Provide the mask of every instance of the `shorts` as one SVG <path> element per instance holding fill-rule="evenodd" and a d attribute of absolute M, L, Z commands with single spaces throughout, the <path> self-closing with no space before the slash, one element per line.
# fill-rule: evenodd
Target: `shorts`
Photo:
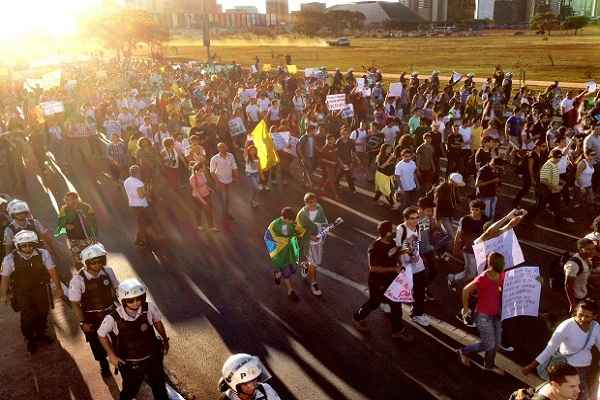
<path fill-rule="evenodd" d="M 308 262 L 316 266 L 320 266 L 322 261 L 323 251 L 323 241 L 315 242 L 311 241 L 303 247 L 303 252 L 306 256 L 305 257 Z"/>
<path fill-rule="evenodd" d="M 295 264 L 289 264 L 276 271 L 281 273 L 284 279 L 288 279 L 292 276 L 293 276 L 297 269 Z"/>

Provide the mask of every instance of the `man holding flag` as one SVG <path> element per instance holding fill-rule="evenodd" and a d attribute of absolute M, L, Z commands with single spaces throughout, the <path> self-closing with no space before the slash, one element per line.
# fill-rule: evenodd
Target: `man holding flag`
<path fill-rule="evenodd" d="M 265 233 L 264 238 L 267 249 L 273 265 L 275 280 L 275 284 L 280 285 L 282 277 L 287 290 L 288 296 L 294 303 L 299 299 L 292 286 L 290 280 L 291 276 L 295 273 L 300 254 L 300 250 L 298 240 L 299 231 L 295 222 L 295 215 L 294 210 L 290 207 L 286 207 L 282 209 L 280 216 L 270 223 Z"/>

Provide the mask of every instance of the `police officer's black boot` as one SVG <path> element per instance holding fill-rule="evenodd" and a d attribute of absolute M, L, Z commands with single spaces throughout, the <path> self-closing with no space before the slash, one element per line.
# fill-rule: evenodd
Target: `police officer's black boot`
<path fill-rule="evenodd" d="M 105 378 L 112 376 L 111 370 L 110 369 L 110 365 L 107 359 L 105 358 L 99 361 L 101 372 L 101 376 Z"/>

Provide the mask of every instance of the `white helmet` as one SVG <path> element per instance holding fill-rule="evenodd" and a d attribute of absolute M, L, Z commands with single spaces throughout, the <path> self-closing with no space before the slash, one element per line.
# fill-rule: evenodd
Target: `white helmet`
<path fill-rule="evenodd" d="M 22 230 L 18 232 L 14 236 L 13 240 L 14 244 L 18 247 L 20 245 L 28 243 L 34 243 L 38 242 L 38 237 L 36 233 L 37 232 L 26 230 Z"/>
<path fill-rule="evenodd" d="M 411 76 L 414 77 L 418 77 L 419 73 L 415 71 L 416 72 L 412 72 Z"/>
<path fill-rule="evenodd" d="M 117 289 L 117 296 L 118 300 L 122 303 L 126 299 L 130 299 L 138 297 L 146 294 L 146 288 L 144 284 L 140 280 L 136 278 L 132 278 L 124 280 L 120 283 Z"/>
<path fill-rule="evenodd" d="M 260 382 L 265 382 L 271 378 L 271 376 L 258 357 L 243 353 L 239 353 L 229 357 L 225 362 L 222 368 L 222 377 L 219 383 L 219 388 L 221 392 L 226 391 L 228 387 L 237 392 L 239 390 L 238 385 L 256 380 Z"/>
<path fill-rule="evenodd" d="M 4 197 L 0 196 L 0 206 L 7 204 L 8 204 L 8 202 Z"/>
<path fill-rule="evenodd" d="M 13 215 L 25 212 L 30 212 L 30 210 L 28 204 L 24 201 L 16 199 L 8 203 L 7 209 L 10 215 Z"/>
<path fill-rule="evenodd" d="M 86 262 L 89 260 L 100 257 L 106 257 L 107 253 L 104 247 L 101 243 L 97 243 L 90 245 L 83 249 L 80 254 L 81 259 L 83 264 L 87 266 Z"/>

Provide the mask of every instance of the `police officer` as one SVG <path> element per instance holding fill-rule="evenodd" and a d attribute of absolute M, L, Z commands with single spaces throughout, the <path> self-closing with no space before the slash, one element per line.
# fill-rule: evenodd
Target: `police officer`
<path fill-rule="evenodd" d="M 219 382 L 219 389 L 223 394 L 220 400 L 281 400 L 279 396 L 276 392 L 267 382 L 272 376 L 257 357 L 243 353 L 239 353 L 231 356 L 226 360 L 222 368 L 222 376 Z"/>
<path fill-rule="evenodd" d="M 38 220 L 32 217 L 28 204 L 22 200 L 14 199 L 8 203 L 7 210 L 12 220 L 8 226 L 4 229 L 4 245 L 6 254 L 10 253 L 14 248 L 13 239 L 18 232 L 24 230 L 28 230 L 34 232 L 40 238 L 44 239 L 46 245 L 50 245 L 52 239 L 49 230 L 42 225 Z"/>
<path fill-rule="evenodd" d="M 11 251 L 3 260 L 0 275 L 2 279 L 0 285 L 0 303 L 6 302 L 6 297 L 9 286 L 9 282 L 12 289 L 12 305 L 14 310 L 20 312 L 22 333 L 27 343 L 27 350 L 33 354 L 37 349 L 38 343 L 51 343 L 52 339 L 46 334 L 48 312 L 52 301 L 50 289 L 48 284 L 52 281 L 57 299 L 63 295 L 58 275 L 53 261 L 48 251 L 41 248 L 36 248 L 38 238 L 35 232 L 27 230 L 21 230 L 14 237 L 15 250 Z"/>
<path fill-rule="evenodd" d="M 107 252 L 101 243 L 95 243 L 81 250 L 81 261 L 84 266 L 72 279 L 69 286 L 69 299 L 72 303 L 76 315 L 80 322 L 80 326 L 95 358 L 99 362 L 102 377 L 107 377 L 111 375 L 109 364 L 107 360 L 107 355 L 98 338 L 97 331 L 105 316 L 109 314 L 115 309 L 116 289 L 119 283 L 112 269 L 106 265 Z"/>
<path fill-rule="evenodd" d="M 168 400 L 162 360 L 169 348 L 169 340 L 161 320 L 160 312 L 154 304 L 146 301 L 146 287 L 138 279 L 132 278 L 121 282 L 117 289 L 117 296 L 120 303 L 115 310 L 105 317 L 98 331 L 99 340 L 108 355 L 110 363 L 119 368 L 123 382 L 119 400 L 130 400 L 135 397 L 144 379 L 151 388 L 155 400 Z M 161 337 L 161 341 L 156 337 L 155 328 Z"/>

